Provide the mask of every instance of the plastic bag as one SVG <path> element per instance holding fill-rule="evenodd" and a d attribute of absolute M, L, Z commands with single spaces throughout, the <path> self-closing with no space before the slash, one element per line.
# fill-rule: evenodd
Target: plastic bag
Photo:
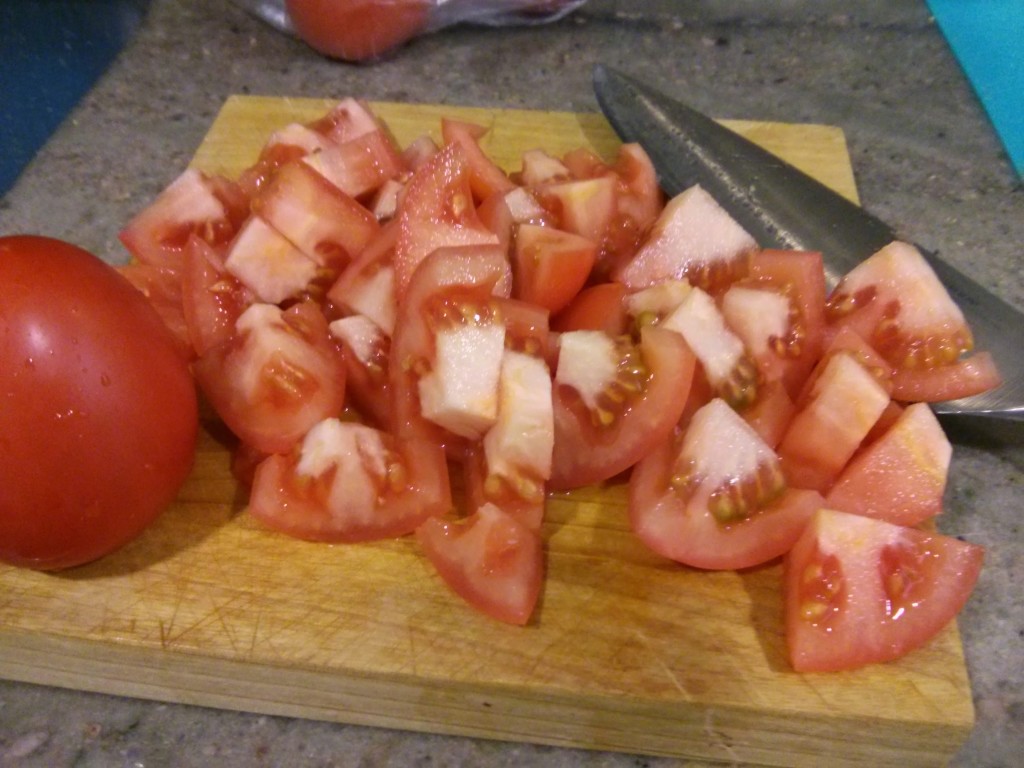
<path fill-rule="evenodd" d="M 550 23 L 562 18 L 584 4 L 587 0 L 235 0 L 238 4 L 281 31 L 295 35 L 326 56 L 351 61 L 366 61 L 386 55 L 412 39 L 457 24 L 466 23 L 490 26 L 514 26 Z"/>

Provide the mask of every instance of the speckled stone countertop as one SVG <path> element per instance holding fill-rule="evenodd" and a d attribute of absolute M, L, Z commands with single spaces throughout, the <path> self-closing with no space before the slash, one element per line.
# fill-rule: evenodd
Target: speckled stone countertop
<path fill-rule="evenodd" d="M 355 95 L 369 99 L 566 110 L 597 110 L 589 79 L 598 60 L 650 80 L 717 117 L 824 123 L 841 126 L 846 132 L 863 203 L 911 239 L 930 247 L 1010 302 L 1024 309 L 1024 191 L 923 2 L 908 0 L 886 2 L 707 0 L 633 3 L 596 0 L 558 24 L 526 29 L 455 28 L 420 39 L 384 61 L 361 67 L 330 62 L 224 0 L 155 0 L 139 34 L 0 202 L 0 234 L 34 232 L 69 239 L 117 263 L 128 257 L 115 237 L 121 226 L 184 167 L 226 97 L 236 93 L 329 97 Z M 295 720 L 127 699 L 0 681 L 0 766 L 213 766 L 326 765 L 669 766 L 680 762 Z M 1024 752 L 1024 540 L 1020 525 L 1024 446 L 984 447 L 968 439 L 956 443 L 942 530 L 987 546 L 986 570 L 960 621 L 977 711 L 977 728 L 953 764 L 959 768 L 1021 765 Z"/>

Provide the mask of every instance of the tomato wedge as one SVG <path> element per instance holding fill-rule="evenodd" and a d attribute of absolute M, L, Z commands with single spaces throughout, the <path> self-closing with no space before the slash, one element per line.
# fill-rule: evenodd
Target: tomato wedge
<path fill-rule="evenodd" d="M 340 414 L 344 404 L 345 370 L 342 356 L 329 335 L 327 322 L 316 306 L 309 302 L 301 302 L 284 311 L 273 305 L 255 303 L 245 310 L 235 324 L 236 332 L 230 339 L 212 348 L 194 362 L 193 371 L 198 383 L 223 421 L 241 440 L 266 453 L 285 453 L 322 419 Z"/>
<path fill-rule="evenodd" d="M 156 199 L 134 217 L 120 232 L 119 238 L 131 254 L 142 263 L 178 270 L 183 266 L 184 250 L 190 238 L 195 234 L 213 246 L 222 246 L 232 239 L 248 214 L 248 198 L 236 184 L 220 176 L 210 176 L 194 169 L 187 169 L 158 195 Z"/>
<path fill-rule="evenodd" d="M 998 386 L 1001 380 L 990 358 L 965 357 L 973 350 L 973 336 L 961 312 L 919 250 L 909 244 L 897 241 L 885 246 L 845 275 L 829 299 L 827 310 L 830 322 L 839 326 L 852 327 L 891 364 L 897 373 L 893 379 L 895 400 L 952 400 L 977 394 Z"/>
<path fill-rule="evenodd" d="M 436 249 L 425 257 L 412 279 L 400 308 L 391 347 L 389 373 L 393 399 L 393 430 L 400 438 L 415 435 L 453 446 L 460 444 L 459 436 L 424 416 L 421 399 L 421 381 L 433 372 L 432 385 L 436 390 L 448 384 L 456 392 L 461 381 L 473 384 L 473 375 L 463 371 L 457 373 L 457 381 L 446 382 L 435 373 L 437 331 L 470 330 L 474 326 L 485 333 L 484 327 L 498 324 L 491 298 L 495 290 L 509 283 L 509 266 L 499 246 L 485 245 Z M 453 345 L 453 355 L 458 345 Z"/>
<path fill-rule="evenodd" d="M 799 672 L 833 671 L 893 660 L 927 643 L 952 620 L 966 602 L 979 574 L 983 559 L 983 548 L 953 538 L 843 512 L 819 510 L 785 560 L 786 634 L 792 666 Z"/>
<path fill-rule="evenodd" d="M 252 515 L 274 529 L 302 539 L 337 542 L 354 542 L 396 537 L 411 533 L 429 517 L 447 512 L 451 506 L 446 459 L 443 450 L 435 444 L 415 440 L 397 441 L 393 436 L 366 426 L 329 418 L 311 427 L 296 450 L 287 455 L 271 455 L 256 467 L 248 510 Z"/>
<path fill-rule="evenodd" d="M 683 434 L 666 439 L 634 468 L 630 481 L 630 518 L 634 532 L 654 551 L 684 564 L 705 569 L 740 569 L 763 563 L 785 554 L 800 535 L 811 516 L 824 503 L 817 492 L 787 488 L 777 455 L 722 399 L 715 399 L 697 411 Z"/>
<path fill-rule="evenodd" d="M 617 340 L 597 331 L 580 331 L 562 335 L 554 394 L 555 441 L 550 488 L 569 489 L 605 481 L 630 468 L 672 432 L 685 406 L 696 363 L 694 355 L 679 335 L 656 327 L 642 329 L 640 343 L 635 345 L 621 337 Z M 580 338 L 574 334 L 598 334 Z"/>
<path fill-rule="evenodd" d="M 941 512 L 952 448 L 934 414 L 926 403 L 916 403 L 907 407 L 881 435 L 853 457 L 831 488 L 825 502 L 830 508 L 878 518 L 902 525 L 913 526 Z"/>
<path fill-rule="evenodd" d="M 498 620 L 517 625 L 523 625 L 529 622 L 541 590 L 544 567 L 542 541 L 539 535 L 514 517 L 492 504 L 485 504 L 464 520 L 450 521 L 435 517 L 429 519 L 416 530 L 416 537 L 425 554 L 448 586 L 477 610 Z"/>

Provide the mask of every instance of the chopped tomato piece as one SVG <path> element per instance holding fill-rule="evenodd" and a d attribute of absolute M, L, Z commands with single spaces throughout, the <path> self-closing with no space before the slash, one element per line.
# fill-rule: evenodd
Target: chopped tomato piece
<path fill-rule="evenodd" d="M 837 511 L 819 510 L 786 558 L 785 577 L 786 634 L 792 666 L 800 673 L 859 668 L 867 664 L 891 661 L 927 643 L 950 622 L 966 603 L 981 570 L 983 548 L 949 537 Z"/>
<path fill-rule="evenodd" d="M 253 211 L 319 265 L 338 273 L 362 251 L 379 230 L 379 225 L 372 213 L 303 163 L 290 163 L 280 168 L 274 178 L 252 202 Z"/>
<path fill-rule="evenodd" d="M 433 370 L 436 362 L 435 341 L 438 331 L 449 331 L 463 326 L 488 325 L 500 322 L 491 298 L 496 288 L 510 279 L 508 263 L 497 245 L 439 248 L 427 256 L 417 269 L 399 311 L 392 343 L 389 369 L 394 405 L 394 430 L 399 436 L 418 435 L 451 445 L 457 444 L 454 434 L 425 419 L 421 402 L 421 380 Z M 460 370 L 458 379 L 472 379 L 475 374 Z"/>
<path fill-rule="evenodd" d="M 885 433 L 853 458 L 840 475 L 826 497 L 826 505 L 833 509 L 879 518 L 900 525 L 913 526 L 941 512 L 952 448 L 934 414 L 925 403 L 917 403 L 907 407 Z"/>
<path fill-rule="evenodd" d="M 495 244 L 499 239 L 483 225 L 476 212 L 469 183 L 468 164 L 459 144 L 449 144 L 422 166 L 408 182 L 402 209 L 398 219 L 400 228 L 394 259 L 397 296 L 402 299 L 419 264 L 432 252 L 441 247 Z"/>
<path fill-rule="evenodd" d="M 550 227 L 522 224 L 517 228 L 513 253 L 513 296 L 541 306 L 554 313 L 559 311 L 570 303 L 586 282 L 597 256 L 598 248 L 597 244 L 580 236 Z"/>
<path fill-rule="evenodd" d="M 708 569 L 735 569 L 753 566 L 781 556 L 791 547 L 823 500 L 817 492 L 788 488 L 777 455 L 722 399 L 714 399 L 695 413 L 686 430 L 679 438 L 668 437 L 635 467 L 630 480 L 630 516 L 633 530 L 653 551 L 687 565 Z"/>
<path fill-rule="evenodd" d="M 554 218 L 559 228 L 578 235 L 596 243 L 603 243 L 615 217 L 617 192 L 615 180 L 609 176 L 549 184 L 536 189 L 538 199 Z"/>
<path fill-rule="evenodd" d="M 183 303 L 182 277 L 177 270 L 136 262 L 117 267 L 117 271 L 145 296 L 160 317 L 166 327 L 171 331 L 183 357 L 190 360 L 194 355 Z"/>
<path fill-rule="evenodd" d="M 515 518 L 492 504 L 485 504 L 463 520 L 455 522 L 435 517 L 429 519 L 416 530 L 416 537 L 427 557 L 450 588 L 476 609 L 498 620 L 517 625 L 525 625 L 532 615 L 541 590 L 544 567 L 541 537 Z"/>
<path fill-rule="evenodd" d="M 823 344 L 826 288 L 821 253 L 811 252 L 765 250 L 755 254 L 751 260 L 748 277 L 732 285 L 722 297 L 722 311 L 728 324 L 742 339 L 765 381 L 782 380 L 791 396 L 796 396 L 821 353 Z"/>
<path fill-rule="evenodd" d="M 712 293 L 718 293 L 734 281 L 747 274 L 750 256 L 757 250 L 756 242 L 702 187 L 694 186 L 669 201 L 657 219 L 634 257 L 615 274 L 615 279 L 622 281 L 632 290 L 648 287 L 663 280 L 686 278 L 694 285 Z"/>
<path fill-rule="evenodd" d="M 822 361 L 824 370 L 816 380 L 808 399 L 795 415 L 778 447 L 788 481 L 796 487 L 826 491 L 852 456 L 888 406 L 889 398 L 885 390 L 869 372 L 849 354 L 840 353 Z"/>
<path fill-rule="evenodd" d="M 679 334 L 654 327 L 642 329 L 640 344 L 636 346 L 623 337 L 614 339 L 598 331 L 579 331 L 562 334 L 554 390 L 555 416 L 555 444 L 551 488 L 568 489 L 605 481 L 628 469 L 671 433 L 684 409 L 697 360 Z"/>
<path fill-rule="evenodd" d="M 685 296 L 680 304 L 658 326 L 681 334 L 697 357 L 714 391 L 736 409 L 741 409 L 753 403 L 757 397 L 759 378 L 757 367 L 748 354 L 742 340 L 727 327 L 724 317 L 709 294 L 694 286 Z"/>
<path fill-rule="evenodd" d="M 119 238 L 131 254 L 142 263 L 181 271 L 183 266 L 184 250 L 190 238 L 194 235 L 215 246 L 222 246 L 233 238 L 248 214 L 248 201 L 237 185 L 221 177 L 209 176 L 195 169 L 187 169 L 160 193 L 155 200 L 133 218 L 119 234 Z"/>
<path fill-rule="evenodd" d="M 497 166 L 483 151 L 478 143 L 480 138 L 487 132 L 487 128 L 460 121 L 443 118 L 441 122 L 442 136 L 445 142 L 449 144 L 454 143 L 460 146 L 468 164 L 468 171 L 470 187 L 477 202 L 481 202 L 492 195 L 506 193 L 512 190 L 515 186 L 502 169 Z"/>
<path fill-rule="evenodd" d="M 394 220 L 383 227 L 354 262 L 346 268 L 327 292 L 326 298 L 333 312 L 344 314 L 360 314 L 370 319 L 389 336 L 393 334 L 398 310 L 395 289 L 394 251 L 399 232 L 398 224 Z"/>
<path fill-rule="evenodd" d="M 303 156 L 302 160 L 340 190 L 350 197 L 360 199 L 371 195 L 387 181 L 400 175 L 404 170 L 400 157 L 388 138 L 380 130 L 364 134 L 340 144 L 333 144 L 320 151 Z"/>
<path fill-rule="evenodd" d="M 552 329 L 562 332 L 578 330 L 600 330 L 614 336 L 626 333 L 629 326 L 629 320 L 625 307 L 626 287 L 620 283 L 613 282 L 598 284 L 584 288 L 574 297 L 570 303 L 551 320 Z"/>
<path fill-rule="evenodd" d="M 256 300 L 254 294 L 226 270 L 222 257 L 205 241 L 193 237 L 186 251 L 185 268 L 182 280 L 182 306 L 190 342 L 196 355 L 203 356 L 211 349 L 229 340 L 234 335 L 237 319 L 246 308 Z"/>
<path fill-rule="evenodd" d="M 219 416 L 234 434 L 257 449 L 269 453 L 285 453 L 322 419 L 340 414 L 344 403 L 345 371 L 342 355 L 330 337 L 326 320 L 316 306 L 309 302 L 302 302 L 282 311 L 278 306 L 256 303 L 247 308 L 236 321 L 236 332 L 229 340 L 210 349 L 194 363 L 193 371 L 200 386 Z"/>
<path fill-rule="evenodd" d="M 379 427 L 387 427 L 390 422 L 391 403 L 389 379 L 390 338 L 379 326 L 367 317 L 357 314 L 335 320 L 330 323 L 329 328 L 332 336 L 339 340 L 344 355 L 346 374 L 346 397 L 350 396 L 362 415 L 370 417 Z"/>
<path fill-rule="evenodd" d="M 347 97 L 338 102 L 328 113 L 310 124 L 310 128 L 337 143 L 344 143 L 364 136 L 371 133 L 384 130 L 384 126 L 377 119 L 367 103 L 351 97 Z"/>
<path fill-rule="evenodd" d="M 276 304 L 298 297 L 309 288 L 318 275 L 318 265 L 287 239 L 258 216 L 251 216 L 232 243 L 224 262 L 225 269 L 255 294 L 261 302 Z"/>
<path fill-rule="evenodd" d="M 964 365 L 965 355 L 973 349 L 973 337 L 961 312 L 919 250 L 907 243 L 893 242 L 874 254 L 845 275 L 829 298 L 828 317 L 833 324 L 852 327 L 891 364 L 899 375 L 894 377 L 894 398 L 898 400 L 922 399 L 920 395 L 927 395 L 929 400 L 952 400 L 979 393 L 998 385 L 1000 380 L 990 360 L 981 360 L 977 366 Z"/>
<path fill-rule="evenodd" d="M 431 516 L 447 513 L 451 506 L 446 460 L 443 451 L 436 444 L 396 440 L 393 436 L 363 425 L 329 418 L 316 424 L 307 432 L 297 450 L 287 455 L 271 455 L 256 467 L 248 512 L 270 527 L 301 539 L 349 543 L 408 535 Z"/>
<path fill-rule="evenodd" d="M 305 125 L 293 123 L 272 134 L 262 149 L 256 162 L 241 173 L 238 182 L 240 188 L 251 200 L 269 183 L 280 167 L 331 146 L 331 142 L 327 137 Z"/>

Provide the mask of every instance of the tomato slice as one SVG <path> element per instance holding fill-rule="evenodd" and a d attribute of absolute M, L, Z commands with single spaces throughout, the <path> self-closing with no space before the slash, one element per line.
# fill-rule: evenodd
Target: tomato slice
<path fill-rule="evenodd" d="M 222 246 L 233 238 L 248 214 L 248 199 L 237 185 L 223 177 L 207 175 L 195 169 L 187 169 L 161 192 L 156 199 L 134 217 L 120 232 L 119 238 L 131 254 L 142 263 L 181 271 L 183 266 L 184 250 L 190 238 L 195 234 L 213 246 Z"/>
<path fill-rule="evenodd" d="M 236 333 L 226 342 L 212 348 L 194 362 L 193 371 L 199 384 L 218 414 L 233 433 L 256 449 L 269 453 L 285 453 L 318 422 L 341 412 L 344 403 L 345 373 L 343 358 L 329 335 L 327 323 L 319 308 L 310 302 L 301 302 L 284 311 L 273 305 L 255 303 L 245 310 L 236 323 Z"/>
<path fill-rule="evenodd" d="M 934 414 L 926 403 L 917 403 L 907 407 L 883 434 L 854 457 L 842 472 L 826 496 L 826 503 L 829 508 L 878 518 L 900 525 L 913 526 L 941 512 L 952 448 Z"/>
<path fill-rule="evenodd" d="M 249 513 L 272 528 L 301 539 L 336 542 L 353 542 L 397 537 L 411 533 L 430 516 L 446 513 L 451 506 L 446 459 L 439 445 L 414 441 L 399 442 L 393 436 L 367 426 L 329 418 L 311 427 L 296 451 L 288 455 L 271 455 L 257 466 L 250 496 Z"/>
<path fill-rule="evenodd" d="M 554 313 L 566 307 L 576 296 L 586 282 L 597 258 L 598 245 L 584 237 L 550 227 L 522 224 L 517 227 L 512 258 L 513 268 L 513 295 L 525 301 L 540 305 Z"/>
<path fill-rule="evenodd" d="M 817 513 L 786 558 L 785 579 L 786 634 L 792 666 L 799 672 L 834 671 L 894 660 L 927 643 L 953 619 L 967 601 L 980 572 L 984 553 L 981 547 L 935 533 L 900 526 L 867 517 L 823 509 Z"/>
<path fill-rule="evenodd" d="M 416 530 L 416 537 L 426 556 L 449 587 L 474 608 L 495 619 L 517 625 L 525 625 L 532 615 L 541 590 L 544 567 L 542 541 L 539 535 L 514 517 L 492 504 L 485 504 L 461 521 L 450 521 L 435 517 L 429 519 Z"/>
<path fill-rule="evenodd" d="M 628 469 L 670 434 L 683 412 L 697 360 L 679 334 L 654 327 L 642 329 L 639 346 L 623 338 L 615 339 L 597 331 L 578 331 L 562 335 L 554 390 L 555 444 L 550 488 L 569 489 L 605 481 Z"/>
<path fill-rule="evenodd" d="M 823 504 L 817 492 L 787 488 L 778 456 L 722 399 L 714 399 L 695 413 L 683 435 L 666 439 L 636 466 L 630 478 L 630 518 L 634 532 L 653 551 L 690 566 L 708 569 L 736 569 L 754 566 L 781 556 L 793 545 L 813 513 Z"/>

